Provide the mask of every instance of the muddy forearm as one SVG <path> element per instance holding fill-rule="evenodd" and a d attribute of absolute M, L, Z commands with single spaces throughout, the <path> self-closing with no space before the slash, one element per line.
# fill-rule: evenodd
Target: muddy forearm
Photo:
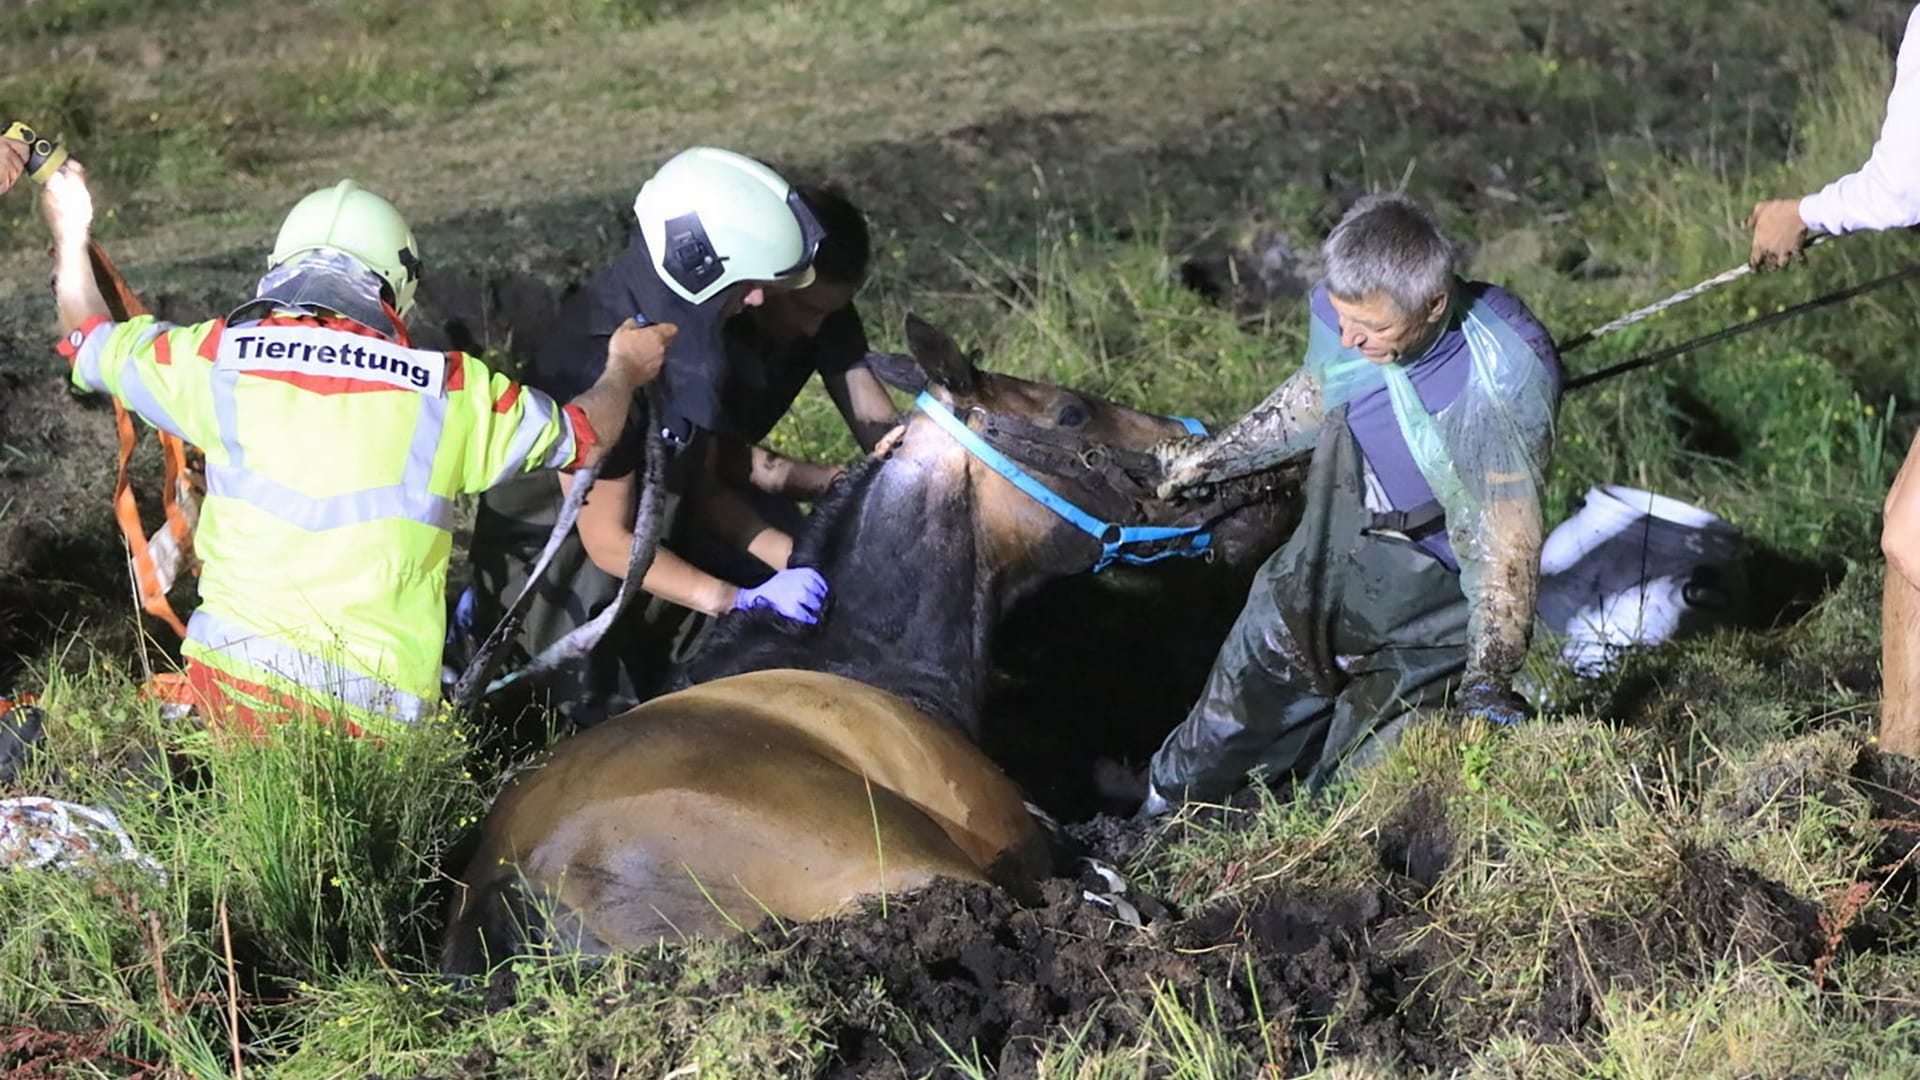
<path fill-rule="evenodd" d="M 1312 452 L 1325 413 L 1317 381 L 1303 371 L 1295 374 L 1253 409 L 1212 436 L 1188 444 L 1167 459 L 1169 487 L 1178 488 L 1206 482 L 1218 482 L 1274 468 Z"/>
<path fill-rule="evenodd" d="M 1490 507 L 1479 524 L 1483 563 L 1473 572 L 1467 599 L 1470 606 L 1468 634 L 1467 682 L 1488 680 L 1507 685 L 1520 668 L 1529 646 L 1536 604 L 1543 533 L 1539 507 L 1534 500 L 1517 500 Z"/>

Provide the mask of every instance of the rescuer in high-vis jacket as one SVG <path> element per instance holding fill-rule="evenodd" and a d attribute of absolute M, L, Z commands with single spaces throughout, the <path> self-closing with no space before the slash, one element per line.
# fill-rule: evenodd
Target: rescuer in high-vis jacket
<path fill-rule="evenodd" d="M 285 220 L 255 298 L 227 317 L 182 328 L 146 316 L 112 323 L 87 254 L 93 207 L 83 168 L 71 162 L 45 186 L 42 208 L 55 242 L 55 290 L 74 384 L 112 395 L 139 416 L 205 451 L 207 490 L 196 534 L 201 598 L 183 645 L 189 683 L 211 719 L 256 724 L 291 712 L 339 718 L 356 731 L 414 722 L 435 712 L 438 695 L 454 498 L 536 469 L 570 470 L 598 458 L 621 432 L 635 389 L 658 376 L 674 327 L 626 325 L 611 336 L 599 380 L 566 405 L 494 372 L 471 356 L 410 348 L 405 321 L 421 270 L 417 246 L 404 220 L 388 201 L 346 180 L 303 198 Z"/>

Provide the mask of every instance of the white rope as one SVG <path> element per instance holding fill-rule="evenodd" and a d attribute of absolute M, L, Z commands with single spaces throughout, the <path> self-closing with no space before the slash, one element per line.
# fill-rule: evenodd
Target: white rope
<path fill-rule="evenodd" d="M 1743 263 L 1649 305 L 1626 314 L 1576 337 L 1558 347 L 1562 353 L 1573 351 L 1607 335 L 1629 327 L 1731 282 L 1752 274 L 1751 264 Z M 1830 237 L 1823 234 L 1812 236 L 1804 247 L 1811 248 L 1827 241 Z"/>
<path fill-rule="evenodd" d="M 163 887 L 168 877 L 158 862 L 140 853 L 112 811 L 40 796 L 25 796 L 0 800 L 0 869 L 75 869 L 83 873 L 104 862 L 127 862 L 152 874 Z"/>

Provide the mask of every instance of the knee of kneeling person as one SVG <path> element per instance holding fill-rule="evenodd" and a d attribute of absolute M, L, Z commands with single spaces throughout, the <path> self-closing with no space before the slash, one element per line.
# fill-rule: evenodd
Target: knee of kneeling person
<path fill-rule="evenodd" d="M 1881 549 L 1888 563 L 1888 572 L 1896 574 L 1920 587 L 1920 523 L 1913 520 L 1911 515 L 1889 514 L 1881 533 Z"/>

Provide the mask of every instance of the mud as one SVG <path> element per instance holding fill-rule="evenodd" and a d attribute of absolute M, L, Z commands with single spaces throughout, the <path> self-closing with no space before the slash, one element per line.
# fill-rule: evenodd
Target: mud
<path fill-rule="evenodd" d="M 1278 1066 L 1274 1075 L 1299 1075 L 1336 1058 L 1368 1060 L 1403 1074 L 1445 1072 L 1463 1065 L 1473 1045 L 1510 1029 L 1553 1040 L 1579 1040 L 1595 1034 L 1597 995 L 1615 987 L 1647 984 L 1689 962 L 1768 957 L 1791 965 L 1812 965 L 1824 942 L 1814 907 L 1714 851 L 1686 851 L 1650 923 L 1596 920 L 1555 941 L 1545 962 L 1556 972 L 1534 1012 L 1510 1024 L 1476 1028 L 1459 1010 L 1432 936 L 1417 936 L 1421 917 L 1397 885 L 1418 884 L 1452 860 L 1452 841 L 1415 800 L 1380 838 L 1380 857 L 1391 873 L 1383 889 L 1316 892 L 1285 887 L 1186 917 L 1135 894 L 1146 927 L 1127 926 L 1082 894 L 1103 884 L 1096 877 L 1048 882 L 1040 905 L 1025 908 L 987 887 L 948 883 L 858 915 L 801 927 L 765 948 L 742 943 L 739 965 L 723 977 L 720 992 L 812 981 L 843 1002 L 871 1001 L 874 987 L 884 992 L 884 1008 L 849 1006 L 821 1033 L 830 1050 L 810 1075 L 858 1080 L 939 1074 L 953 1063 L 941 1043 L 1009 1078 L 1038 1077 L 1047 1040 L 1077 1032 L 1088 1051 L 1136 1046 L 1153 1022 L 1156 994 L 1170 994 L 1195 1015 L 1207 1016 L 1254 1064 Z M 608 1012 L 647 1004 L 606 999 Z M 492 1062 L 477 1063 L 467 1075 L 488 1075 Z"/>
<path fill-rule="evenodd" d="M 1613 918 L 1596 920 L 1559 936 L 1552 947 L 1552 976 L 1528 1026 L 1534 1037 L 1548 1041 L 1581 1037 L 1596 1028 L 1600 997 L 1613 989 L 1652 985 L 1658 977 L 1675 975 L 1698 976 L 1710 972 L 1686 970 L 1692 964 L 1708 965 L 1722 959 L 1748 961 L 1766 958 L 1788 965 L 1811 966 L 1823 947 L 1819 914 L 1813 905 L 1749 869 L 1734 865 L 1719 851 L 1692 850 L 1682 854 L 1680 869 L 1666 889 L 1656 917 L 1645 922 Z"/>
<path fill-rule="evenodd" d="M 1213 1016 L 1241 1049 L 1257 1062 L 1272 1060 L 1290 1074 L 1313 1066 L 1317 1047 L 1431 1068 L 1463 1060 L 1461 1050 L 1438 1037 L 1431 1023 L 1435 1007 L 1418 993 L 1419 959 L 1385 956 L 1370 944 L 1376 930 L 1398 913 L 1378 895 L 1274 893 L 1252 906 L 1226 908 L 1177 924 L 1164 913 L 1143 930 L 1124 925 L 1081 897 L 1082 882 L 1054 881 L 1040 906 L 1021 910 L 1002 894 L 976 886 L 942 885 L 881 917 L 868 916 L 803 928 L 781 950 L 768 954 L 752 977 L 776 979 L 801 968 L 850 990 L 877 980 L 892 1004 L 910 1016 L 920 1038 L 904 1042 L 879 1026 L 848 1020 L 831 1034 L 838 1049 L 823 1075 L 848 1078 L 918 1076 L 949 1063 L 933 1036 L 956 1048 L 971 1048 L 1003 1078 L 1037 1077 L 1043 1042 L 1061 1031 L 1084 1032 L 1086 1047 L 1132 1046 L 1150 1021 L 1156 987 L 1164 987 L 1196 1015 Z"/>

